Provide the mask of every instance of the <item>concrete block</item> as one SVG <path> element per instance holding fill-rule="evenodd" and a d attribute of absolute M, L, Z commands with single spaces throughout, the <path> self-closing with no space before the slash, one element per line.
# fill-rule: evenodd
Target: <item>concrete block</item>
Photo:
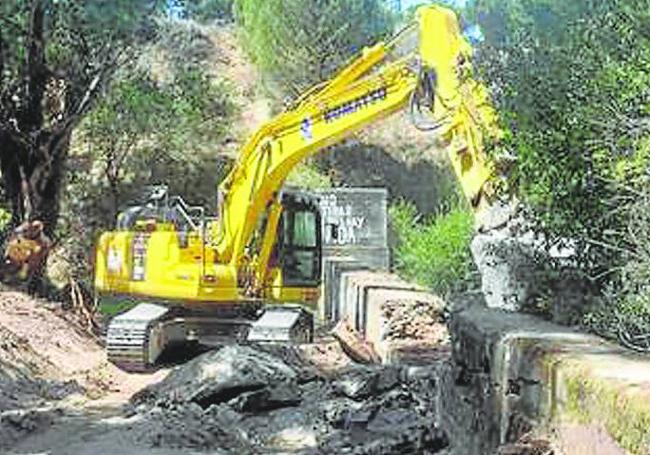
<path fill-rule="evenodd" d="M 333 261 L 331 266 L 332 270 L 330 276 L 330 281 L 325 284 L 325 290 L 328 294 L 329 303 L 331 307 L 331 317 L 330 321 L 337 322 L 345 315 L 344 302 L 342 299 L 341 289 L 342 274 L 349 271 L 364 270 L 366 266 L 363 264 L 353 259 L 348 258 L 347 260 Z"/>
<path fill-rule="evenodd" d="M 401 361 L 425 363 L 448 355 L 447 343 L 448 337 L 445 325 L 441 315 L 444 305 L 442 300 L 430 294 L 422 287 L 409 283 L 390 273 L 347 269 L 340 272 L 338 283 L 338 315 L 346 318 L 354 330 L 372 344 L 384 363 L 393 363 Z M 342 267 L 340 263 L 336 267 L 338 271 Z"/>
<path fill-rule="evenodd" d="M 372 343 L 385 364 L 401 362 L 422 363 L 448 356 L 448 333 L 442 315 L 444 308 L 444 301 L 438 297 L 420 289 L 410 287 L 404 282 L 402 288 L 396 287 L 371 286 L 366 289 L 366 299 L 367 317 L 365 336 Z"/>

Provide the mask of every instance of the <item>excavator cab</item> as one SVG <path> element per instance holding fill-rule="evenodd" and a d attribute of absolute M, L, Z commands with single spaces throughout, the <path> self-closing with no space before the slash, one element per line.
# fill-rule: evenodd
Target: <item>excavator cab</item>
<path fill-rule="evenodd" d="M 321 277 L 321 248 L 322 244 L 321 219 L 317 198 L 304 192 L 286 191 L 282 197 L 282 204 L 283 208 L 276 245 L 276 249 L 273 256 L 281 267 L 284 285 L 291 287 L 316 287 L 320 285 Z"/>

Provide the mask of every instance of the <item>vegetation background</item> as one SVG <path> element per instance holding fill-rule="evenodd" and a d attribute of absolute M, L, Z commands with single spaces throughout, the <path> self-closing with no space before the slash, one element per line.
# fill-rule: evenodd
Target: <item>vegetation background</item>
<path fill-rule="evenodd" d="M 549 244 L 569 241 L 575 250 L 578 270 L 596 291 L 594 307 L 585 309 L 587 323 L 600 331 L 613 331 L 621 317 L 641 326 L 646 333 L 650 330 L 648 299 L 648 227 L 647 191 L 649 173 L 650 117 L 650 2 L 646 0 L 618 0 L 603 2 L 584 0 L 569 2 L 550 0 L 476 0 L 468 6 L 467 16 L 481 24 L 485 39 L 480 47 L 478 65 L 483 76 L 489 82 L 502 118 L 506 139 L 491 149 L 493 158 L 514 157 L 504 191 L 514 193 L 530 210 L 538 232 L 544 233 Z"/>

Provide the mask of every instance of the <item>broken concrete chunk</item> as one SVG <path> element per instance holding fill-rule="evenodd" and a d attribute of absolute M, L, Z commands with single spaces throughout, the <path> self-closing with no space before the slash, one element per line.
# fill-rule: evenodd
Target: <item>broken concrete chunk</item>
<path fill-rule="evenodd" d="M 206 353 L 175 369 L 162 381 L 137 394 L 132 400 L 136 404 L 143 402 L 152 403 L 161 401 L 182 402 L 195 402 L 205 408 L 211 405 L 229 401 L 245 393 L 262 390 L 270 384 L 295 382 L 297 378 L 296 372 L 279 358 L 247 346 L 232 345 Z"/>
<path fill-rule="evenodd" d="M 398 385 L 400 381 L 400 369 L 396 368 L 371 368 L 359 366 L 349 370 L 333 383 L 335 391 L 343 395 L 353 399 L 362 399 L 379 394 L 383 392 L 391 389 Z"/>
<path fill-rule="evenodd" d="M 240 412 L 252 413 L 273 410 L 285 407 L 296 406 L 301 403 L 301 396 L 300 391 L 295 383 L 285 383 L 281 384 L 277 384 L 258 390 L 244 393 L 228 403 L 235 409 Z"/>
<path fill-rule="evenodd" d="M 513 235 L 507 230 L 503 229 L 477 234 L 472 241 L 470 247 L 474 261 L 481 275 L 482 289 L 487 306 L 493 308 L 498 308 L 510 311 L 518 311 L 534 293 L 535 283 L 535 273 L 533 253 L 532 247 Z"/>
<path fill-rule="evenodd" d="M 335 327 L 332 331 L 332 335 L 338 340 L 344 352 L 355 361 L 368 364 L 377 363 L 381 363 L 381 359 L 375 351 L 371 343 L 367 342 L 352 326 L 347 319 L 342 319 Z"/>

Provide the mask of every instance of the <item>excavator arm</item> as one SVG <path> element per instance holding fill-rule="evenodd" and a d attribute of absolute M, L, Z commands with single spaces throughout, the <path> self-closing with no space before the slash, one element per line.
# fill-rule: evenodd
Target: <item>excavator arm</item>
<path fill-rule="evenodd" d="M 302 160 L 383 117 L 409 107 L 417 126 L 423 129 L 433 129 L 446 148 L 457 176 L 466 195 L 475 207 L 480 205 L 491 170 L 483 154 L 484 138 L 498 136 L 496 117 L 485 88 L 471 77 L 471 47 L 462 35 L 455 12 L 439 6 L 426 6 L 418 10 L 415 22 L 390 41 L 364 49 L 362 54 L 330 80 L 316 86 L 299 98 L 293 107 L 263 125 L 246 143 L 233 169 L 220 186 L 220 221 L 215 228 L 214 237 L 218 239 L 215 246 L 218 261 L 239 268 L 247 265 L 246 247 L 259 223 L 262 214 L 267 213 L 266 231 L 255 266 L 259 275 L 266 267 L 279 213 L 278 194 L 289 173 Z M 418 44 L 409 48 L 409 40 L 414 34 Z M 428 117 L 426 126 L 422 125 L 421 115 Z"/>

